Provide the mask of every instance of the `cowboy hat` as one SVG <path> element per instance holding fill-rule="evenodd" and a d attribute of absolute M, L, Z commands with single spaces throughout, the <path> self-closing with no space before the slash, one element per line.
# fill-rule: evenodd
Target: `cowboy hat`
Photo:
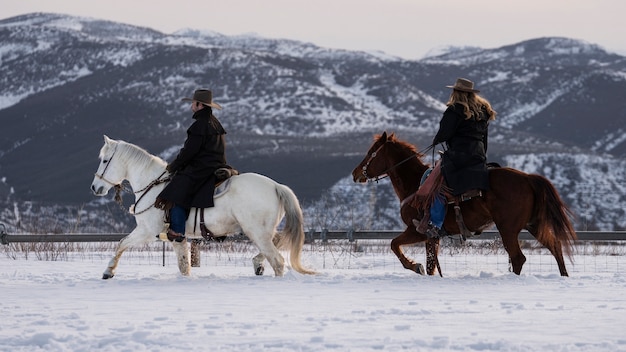
<path fill-rule="evenodd" d="M 474 84 L 472 81 L 464 78 L 458 78 L 455 83 L 454 86 L 446 86 L 447 88 L 451 88 L 457 90 L 466 92 L 470 92 L 477 93 L 481 91 L 474 89 L 473 90 Z"/>
<path fill-rule="evenodd" d="M 194 92 L 194 94 L 192 98 L 182 98 L 181 101 L 192 101 L 199 102 L 205 105 L 221 110 L 223 108 L 218 104 L 212 101 L 212 93 L 210 90 L 204 89 L 199 89 Z"/>

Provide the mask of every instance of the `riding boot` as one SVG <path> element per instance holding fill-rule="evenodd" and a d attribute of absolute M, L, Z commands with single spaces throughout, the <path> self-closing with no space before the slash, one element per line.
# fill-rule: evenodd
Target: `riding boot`
<path fill-rule="evenodd" d="M 439 238 L 451 235 L 444 229 L 439 227 L 431 223 L 428 230 L 424 233 L 426 234 L 428 238 Z"/>
<path fill-rule="evenodd" d="M 417 232 L 420 233 L 425 234 L 428 229 L 430 222 L 430 215 L 429 211 L 425 211 L 424 214 L 420 220 L 414 219 L 412 219 L 412 222 L 415 227 Z"/>
<path fill-rule="evenodd" d="M 171 229 L 168 229 L 167 232 L 167 240 L 171 242 L 177 241 L 175 242 L 181 242 L 185 240 L 185 235 L 179 233 Z"/>
<path fill-rule="evenodd" d="M 157 235 L 157 238 L 162 241 L 168 242 L 174 242 L 172 241 L 180 242 L 184 241 L 186 238 L 184 234 L 181 234 L 176 232 L 171 229 L 167 229 L 167 231 L 166 232 L 162 232 Z"/>
<path fill-rule="evenodd" d="M 177 204 L 170 210 L 171 223 L 170 226 L 165 234 L 164 233 L 166 239 L 160 238 L 163 240 L 181 242 L 185 240 L 185 223 L 189 214 L 189 208 L 184 207 Z"/>
<path fill-rule="evenodd" d="M 171 229 L 168 229 L 167 234 L 167 240 L 171 241 L 182 242 L 184 239 L 185 241 L 185 235 L 176 232 Z"/>

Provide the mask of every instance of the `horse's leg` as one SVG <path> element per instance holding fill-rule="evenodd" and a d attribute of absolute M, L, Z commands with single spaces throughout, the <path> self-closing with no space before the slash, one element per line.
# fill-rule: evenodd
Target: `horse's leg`
<path fill-rule="evenodd" d="M 186 239 L 180 242 L 175 242 L 177 241 L 172 242 L 173 248 L 177 258 L 178 267 L 181 274 L 185 276 L 189 276 L 190 274 L 191 263 L 190 258 L 190 248 L 189 243 Z"/>
<path fill-rule="evenodd" d="M 410 228 L 408 228 L 398 236 L 391 241 L 391 249 L 396 255 L 402 264 L 404 268 L 423 275 L 425 272 L 422 264 L 416 263 L 405 256 L 400 246 L 412 244 L 419 242 L 419 238 L 417 238 L 417 233 Z M 429 276 L 433 274 L 429 272 Z"/>
<path fill-rule="evenodd" d="M 253 258 L 253 267 L 256 275 L 260 276 L 264 274 L 264 262 L 266 258 L 264 254 L 260 252 L 254 257 Z M 276 233 L 273 238 L 272 242 L 276 248 L 278 248 L 280 244 L 281 240 L 280 234 Z"/>
<path fill-rule="evenodd" d="M 569 276 L 566 268 L 563 256 L 563 250 L 562 252 L 561 242 L 555 239 L 551 239 L 543 236 L 539 236 L 537 230 L 533 228 L 529 228 L 528 231 L 543 245 L 549 250 L 554 257 L 557 263 L 561 276 Z"/>
<path fill-rule="evenodd" d="M 275 276 L 282 277 L 284 274 L 285 261 L 283 257 L 273 244 L 271 242 L 267 245 L 263 245 L 261 251 L 265 256 L 275 272 Z"/>
<path fill-rule="evenodd" d="M 530 188 L 526 187 L 524 182 L 518 179 L 514 182 L 503 177 L 496 177 L 497 172 L 490 172 L 490 191 L 485 194 L 485 203 L 479 203 L 485 207 L 484 210 L 490 215 L 500 234 L 504 247 L 508 254 L 512 271 L 519 276 L 526 259 L 521 250 L 518 238 L 521 230 L 526 227 L 529 222 L 532 215 L 532 199 L 530 198 Z"/>
<path fill-rule="evenodd" d="M 102 279 L 109 279 L 114 277 L 116 269 L 119 263 L 120 258 L 124 251 L 129 247 L 126 243 L 125 238 L 119 242 L 118 247 L 113 258 L 109 261 L 108 265 L 103 274 Z"/>
<path fill-rule="evenodd" d="M 548 246 L 548 248 L 556 260 L 559 268 L 560 274 L 562 276 L 569 276 L 566 268 L 560 243 L 559 241 L 558 243 L 551 245 L 553 246 Z"/>
<path fill-rule="evenodd" d="M 272 267 L 275 273 L 275 276 L 282 277 L 284 274 L 285 261 L 284 258 L 277 249 L 273 245 L 269 244 L 270 245 L 264 245 L 260 246 L 262 252 Z"/>
<path fill-rule="evenodd" d="M 137 226 L 130 234 L 125 237 L 119 242 L 115 253 L 113 257 L 109 262 L 108 265 L 103 274 L 103 279 L 108 279 L 113 278 L 120 259 L 122 255 L 129 247 L 149 242 L 151 238 L 147 237 L 142 237 L 142 235 L 146 230 Z"/>
<path fill-rule="evenodd" d="M 263 264 L 266 258 L 263 254 L 264 253 L 259 253 L 254 257 L 253 258 L 253 265 L 255 273 L 255 275 L 261 276 L 264 272 L 264 266 Z"/>
<path fill-rule="evenodd" d="M 263 262 L 266 258 L 274 270 L 276 276 L 283 276 L 284 272 L 285 262 L 284 258 L 278 250 L 275 244 L 277 236 L 274 235 L 275 231 L 274 230 L 261 227 L 255 228 L 242 228 L 243 232 L 257 247 L 260 253 L 253 258 L 254 269 L 256 274 L 259 275 L 259 270 L 263 271 L 265 269 L 258 269 L 263 267 Z"/>
<path fill-rule="evenodd" d="M 442 277 L 442 273 L 438 261 L 438 255 L 440 240 L 437 238 L 427 239 L 425 246 L 426 248 L 426 256 L 427 262 L 426 273 L 429 275 L 434 275 L 437 269 Z"/>
<path fill-rule="evenodd" d="M 266 228 L 259 227 L 254 229 L 243 229 L 243 231 L 250 240 L 256 245 L 260 252 L 252 259 L 255 275 L 264 275 L 264 261 L 267 259 L 274 271 L 276 276 L 284 276 L 285 259 L 279 252 L 278 248 L 281 244 L 281 236 L 275 230 Z M 270 238 L 266 236 L 267 233 L 271 233 L 272 237 Z"/>
<path fill-rule="evenodd" d="M 526 258 L 522 252 L 519 244 L 518 237 L 519 232 L 503 231 L 499 230 L 503 243 L 503 245 L 509 256 L 513 272 L 518 275 L 520 275 L 523 266 L 526 260 Z"/>

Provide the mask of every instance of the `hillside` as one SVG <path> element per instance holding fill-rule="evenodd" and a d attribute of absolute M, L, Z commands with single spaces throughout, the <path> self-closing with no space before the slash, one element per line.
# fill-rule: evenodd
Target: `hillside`
<path fill-rule="evenodd" d="M 626 155 L 626 134 L 623 127 L 626 110 L 621 96 L 626 89 L 626 60 L 595 45 L 566 38 L 538 38 L 494 49 L 454 48 L 415 62 L 361 52 L 327 49 L 296 41 L 242 36 L 233 37 L 190 29 L 168 35 L 149 29 L 95 19 L 38 13 L 0 20 L 0 195 L 8 204 L 30 202 L 47 205 L 100 207 L 89 191 L 103 134 L 142 146 L 153 153 L 170 160 L 181 145 L 191 116 L 188 105 L 179 101 L 199 87 L 210 87 L 224 110 L 217 113 L 228 132 L 228 159 L 237 169 L 265 174 L 292 187 L 305 204 L 312 204 L 347 176 L 362 157 L 376 132 L 391 131 L 422 148 L 429 144 L 450 91 L 444 87 L 460 76 L 472 78 L 499 114 L 491 129 L 489 159 L 503 163 L 533 156 L 536 165 L 525 171 L 544 173 L 547 167 L 567 173 L 573 168 L 584 170 L 589 166 L 575 163 L 594 160 L 594 168 L 616 170 Z M 553 180 L 575 210 L 589 209 L 580 201 L 603 202 L 600 194 L 593 193 L 593 179 L 584 176 L 574 181 L 565 179 Z M 604 213 L 587 215 L 584 222 L 603 229 L 623 226 L 623 215 L 605 214 L 606 207 L 593 207 Z M 626 194 L 621 173 L 603 172 L 603 178 L 619 196 L 615 207 L 624 209 Z M 392 200 L 382 207 L 395 207 Z"/>

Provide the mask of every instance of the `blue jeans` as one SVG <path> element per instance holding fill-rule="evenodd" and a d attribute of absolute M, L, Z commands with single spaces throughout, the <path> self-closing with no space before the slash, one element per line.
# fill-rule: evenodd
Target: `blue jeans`
<path fill-rule="evenodd" d="M 446 205 L 441 195 L 437 195 L 434 199 L 430 207 L 430 220 L 432 224 L 436 226 L 440 229 L 442 228 L 445 217 L 446 209 L 445 207 Z"/>
<path fill-rule="evenodd" d="M 185 234 L 185 230 L 187 218 L 189 213 L 189 209 L 176 204 L 170 211 L 170 229 L 177 233 L 184 235 Z"/>

